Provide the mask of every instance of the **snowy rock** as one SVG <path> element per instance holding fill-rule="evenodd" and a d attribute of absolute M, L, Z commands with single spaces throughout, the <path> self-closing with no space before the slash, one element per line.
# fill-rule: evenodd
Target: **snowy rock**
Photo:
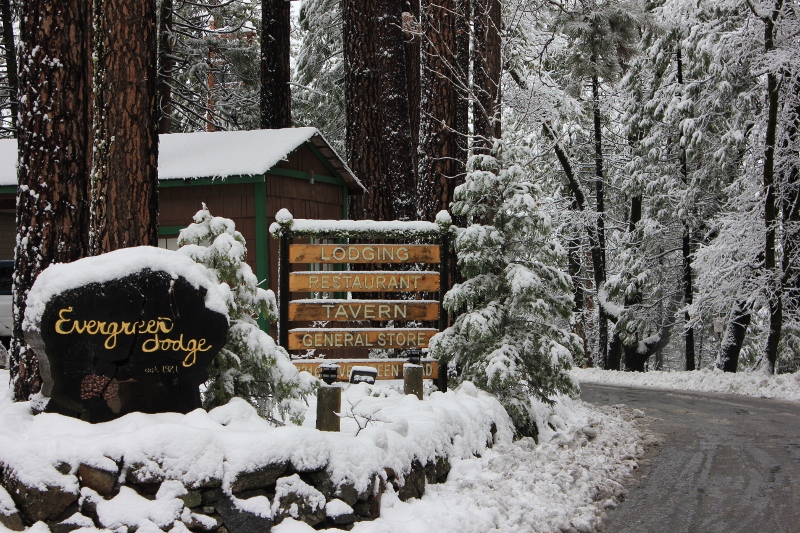
<path fill-rule="evenodd" d="M 102 496 L 108 496 L 112 494 L 116 485 L 119 473 L 118 469 L 113 471 L 88 465 L 83 463 L 79 465 L 77 473 L 80 481 L 81 486 L 90 488 Z"/>
<path fill-rule="evenodd" d="M 363 520 L 373 520 L 380 517 L 382 496 L 386 487 L 386 483 L 383 477 L 378 477 L 372 492 L 366 499 L 359 500 L 352 506 L 356 516 Z"/>
<path fill-rule="evenodd" d="M 330 472 L 323 470 L 324 471 L 313 472 L 306 475 L 316 489 L 324 495 L 327 500 L 338 498 L 344 501 L 350 505 L 354 504 L 359 498 L 359 494 L 353 482 L 346 480 L 338 484 L 333 482 Z"/>
<path fill-rule="evenodd" d="M 0 485 L 0 525 L 2 525 L 9 529 L 16 531 L 22 531 L 24 528 L 23 523 L 16 506 L 7 491 Z"/>
<path fill-rule="evenodd" d="M 221 518 L 225 528 L 230 533 L 269 533 L 273 523 L 269 506 L 269 502 L 263 495 L 249 500 L 241 500 L 234 497 L 226 497 L 218 501 L 214 505 Z M 260 509 L 258 504 L 263 504 Z M 251 502 L 249 506 L 246 502 Z"/>
<path fill-rule="evenodd" d="M 218 529 L 222 524 L 221 518 L 217 516 L 211 516 L 192 511 L 185 507 L 181 515 L 181 521 L 188 529 L 203 531 L 212 531 Z"/>
<path fill-rule="evenodd" d="M 23 482 L 15 471 L 6 467 L 3 472 L 2 483 L 25 519 L 32 523 L 39 521 L 55 520 L 59 518 L 70 505 L 78 499 L 78 493 L 59 486 L 43 484 L 35 485 L 29 485 Z"/>
<path fill-rule="evenodd" d="M 16 511 L 7 515 L 0 513 L 0 525 L 13 531 L 23 531 L 25 527 L 20 516 Z"/>
<path fill-rule="evenodd" d="M 228 314 L 218 284 L 212 281 L 206 269 L 179 253 L 150 247 L 140 247 L 117 251 L 65 264 L 52 265 L 42 272 L 30 292 L 24 325 L 26 340 L 38 355 L 43 379 L 42 394 L 51 398 L 46 410 L 97 422 L 107 421 L 131 412 L 189 412 L 200 406 L 199 386 L 208 379 L 208 364 L 225 343 L 228 327 Z"/>
<path fill-rule="evenodd" d="M 217 501 L 221 499 L 225 494 L 221 487 L 214 488 L 201 491 L 201 498 L 202 504 L 212 504 Z"/>
<path fill-rule="evenodd" d="M 230 490 L 234 494 L 250 490 L 261 488 L 265 488 L 275 484 L 278 479 L 287 469 L 288 462 L 279 462 L 281 463 L 268 464 L 251 471 L 238 473 L 230 486 Z"/>
<path fill-rule="evenodd" d="M 83 528 L 94 528 L 95 526 L 94 522 L 90 518 L 79 513 L 75 513 L 68 518 L 56 524 L 49 524 L 50 533 L 68 533 Z"/>
<path fill-rule="evenodd" d="M 420 498 L 424 494 L 426 483 L 430 475 L 429 470 L 422 466 L 420 462 L 415 460 L 412 464 L 410 472 L 405 475 L 402 480 L 396 478 L 393 484 L 400 500 L 406 501 L 412 498 Z"/>
<path fill-rule="evenodd" d="M 356 518 L 354 509 L 342 501 L 337 499 L 334 499 L 327 503 L 325 510 L 328 520 L 335 525 L 342 525 L 349 524 L 355 521 Z"/>
<path fill-rule="evenodd" d="M 275 501 L 273 505 L 273 511 L 275 522 L 280 522 L 283 518 L 290 517 L 313 526 L 318 524 L 325 520 L 326 514 L 326 499 L 320 491 L 302 481 L 298 474 L 279 479 L 276 488 Z"/>
<path fill-rule="evenodd" d="M 16 509 L 14 511 L 7 514 L 0 512 L 0 524 L 6 528 L 13 531 L 23 531 L 25 528 L 22 519 Z"/>
<path fill-rule="evenodd" d="M 92 511 L 101 527 L 112 529 L 124 527 L 140 529 L 154 525 L 158 528 L 164 528 L 171 525 L 180 518 L 183 508 L 183 502 L 175 498 L 166 498 L 151 500 L 144 498 L 128 487 L 123 486 L 115 497 L 109 500 L 105 500 L 92 490 L 85 488 L 81 489 L 81 497 L 87 510 Z"/>
<path fill-rule="evenodd" d="M 179 497 L 184 503 L 187 508 L 199 507 L 202 503 L 201 493 L 197 490 L 190 490 L 184 495 Z"/>

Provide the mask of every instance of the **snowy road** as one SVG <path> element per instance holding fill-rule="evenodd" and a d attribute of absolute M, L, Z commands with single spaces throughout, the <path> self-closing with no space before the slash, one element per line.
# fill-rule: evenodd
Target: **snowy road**
<path fill-rule="evenodd" d="M 581 399 L 597 405 L 610 405 L 622 403 L 631 408 L 639 409 L 653 419 L 647 422 L 663 440 L 662 446 L 655 449 L 636 477 L 639 486 L 630 485 L 627 499 L 608 515 L 604 531 L 616 533 L 743 533 L 747 532 L 800 533 L 800 404 L 722 394 L 714 394 L 582 384 Z"/>

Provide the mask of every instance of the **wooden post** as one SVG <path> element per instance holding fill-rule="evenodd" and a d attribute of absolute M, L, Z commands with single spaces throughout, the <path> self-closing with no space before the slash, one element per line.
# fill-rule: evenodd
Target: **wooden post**
<path fill-rule="evenodd" d="M 440 332 L 445 330 L 448 326 L 449 319 L 449 315 L 443 306 L 445 293 L 450 289 L 449 264 L 449 231 L 442 232 L 440 250 L 440 281 L 439 306 L 439 317 L 438 328 Z M 448 366 L 447 361 L 440 361 L 440 367 L 437 382 L 438 389 L 442 392 L 447 392 Z"/>
<path fill-rule="evenodd" d="M 403 365 L 404 388 L 404 395 L 412 394 L 417 396 L 419 400 L 423 400 L 423 369 L 422 365 L 418 365 L 407 363 Z"/>
<path fill-rule="evenodd" d="M 289 248 L 292 241 L 292 237 L 288 230 L 284 229 L 280 237 L 279 258 L 278 308 L 278 344 L 283 348 L 288 350 L 288 340 L 289 322 L 288 315 L 290 295 L 289 290 L 289 276 L 291 268 L 289 260 Z"/>
<path fill-rule="evenodd" d="M 317 409 L 316 428 L 321 431 L 325 431 L 340 432 L 340 418 L 335 414 L 341 412 L 341 395 L 342 389 L 337 385 L 321 385 L 318 390 L 317 401 Z"/>

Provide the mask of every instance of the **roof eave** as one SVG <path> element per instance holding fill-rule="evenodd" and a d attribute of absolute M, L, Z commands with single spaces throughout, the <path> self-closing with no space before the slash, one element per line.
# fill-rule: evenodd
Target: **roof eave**
<path fill-rule="evenodd" d="M 366 189 L 361 183 L 352 171 L 344 162 L 327 141 L 322 134 L 318 132 L 307 141 L 313 144 L 316 149 L 323 155 L 334 170 L 345 180 L 350 194 L 358 195 L 362 195 L 366 193 Z"/>

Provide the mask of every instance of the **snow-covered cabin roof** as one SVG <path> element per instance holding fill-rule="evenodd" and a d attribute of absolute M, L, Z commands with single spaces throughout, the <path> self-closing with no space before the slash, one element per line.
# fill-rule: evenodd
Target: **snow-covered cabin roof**
<path fill-rule="evenodd" d="M 305 143 L 311 143 L 344 179 L 351 191 L 360 194 L 365 191 L 364 187 L 316 128 L 311 127 L 234 131 L 180 133 L 159 135 L 159 180 L 169 180 L 256 175 L 264 174 Z M 0 144 L 0 186 L 16 185 L 17 145 L 15 139 L 1 139 Z"/>

